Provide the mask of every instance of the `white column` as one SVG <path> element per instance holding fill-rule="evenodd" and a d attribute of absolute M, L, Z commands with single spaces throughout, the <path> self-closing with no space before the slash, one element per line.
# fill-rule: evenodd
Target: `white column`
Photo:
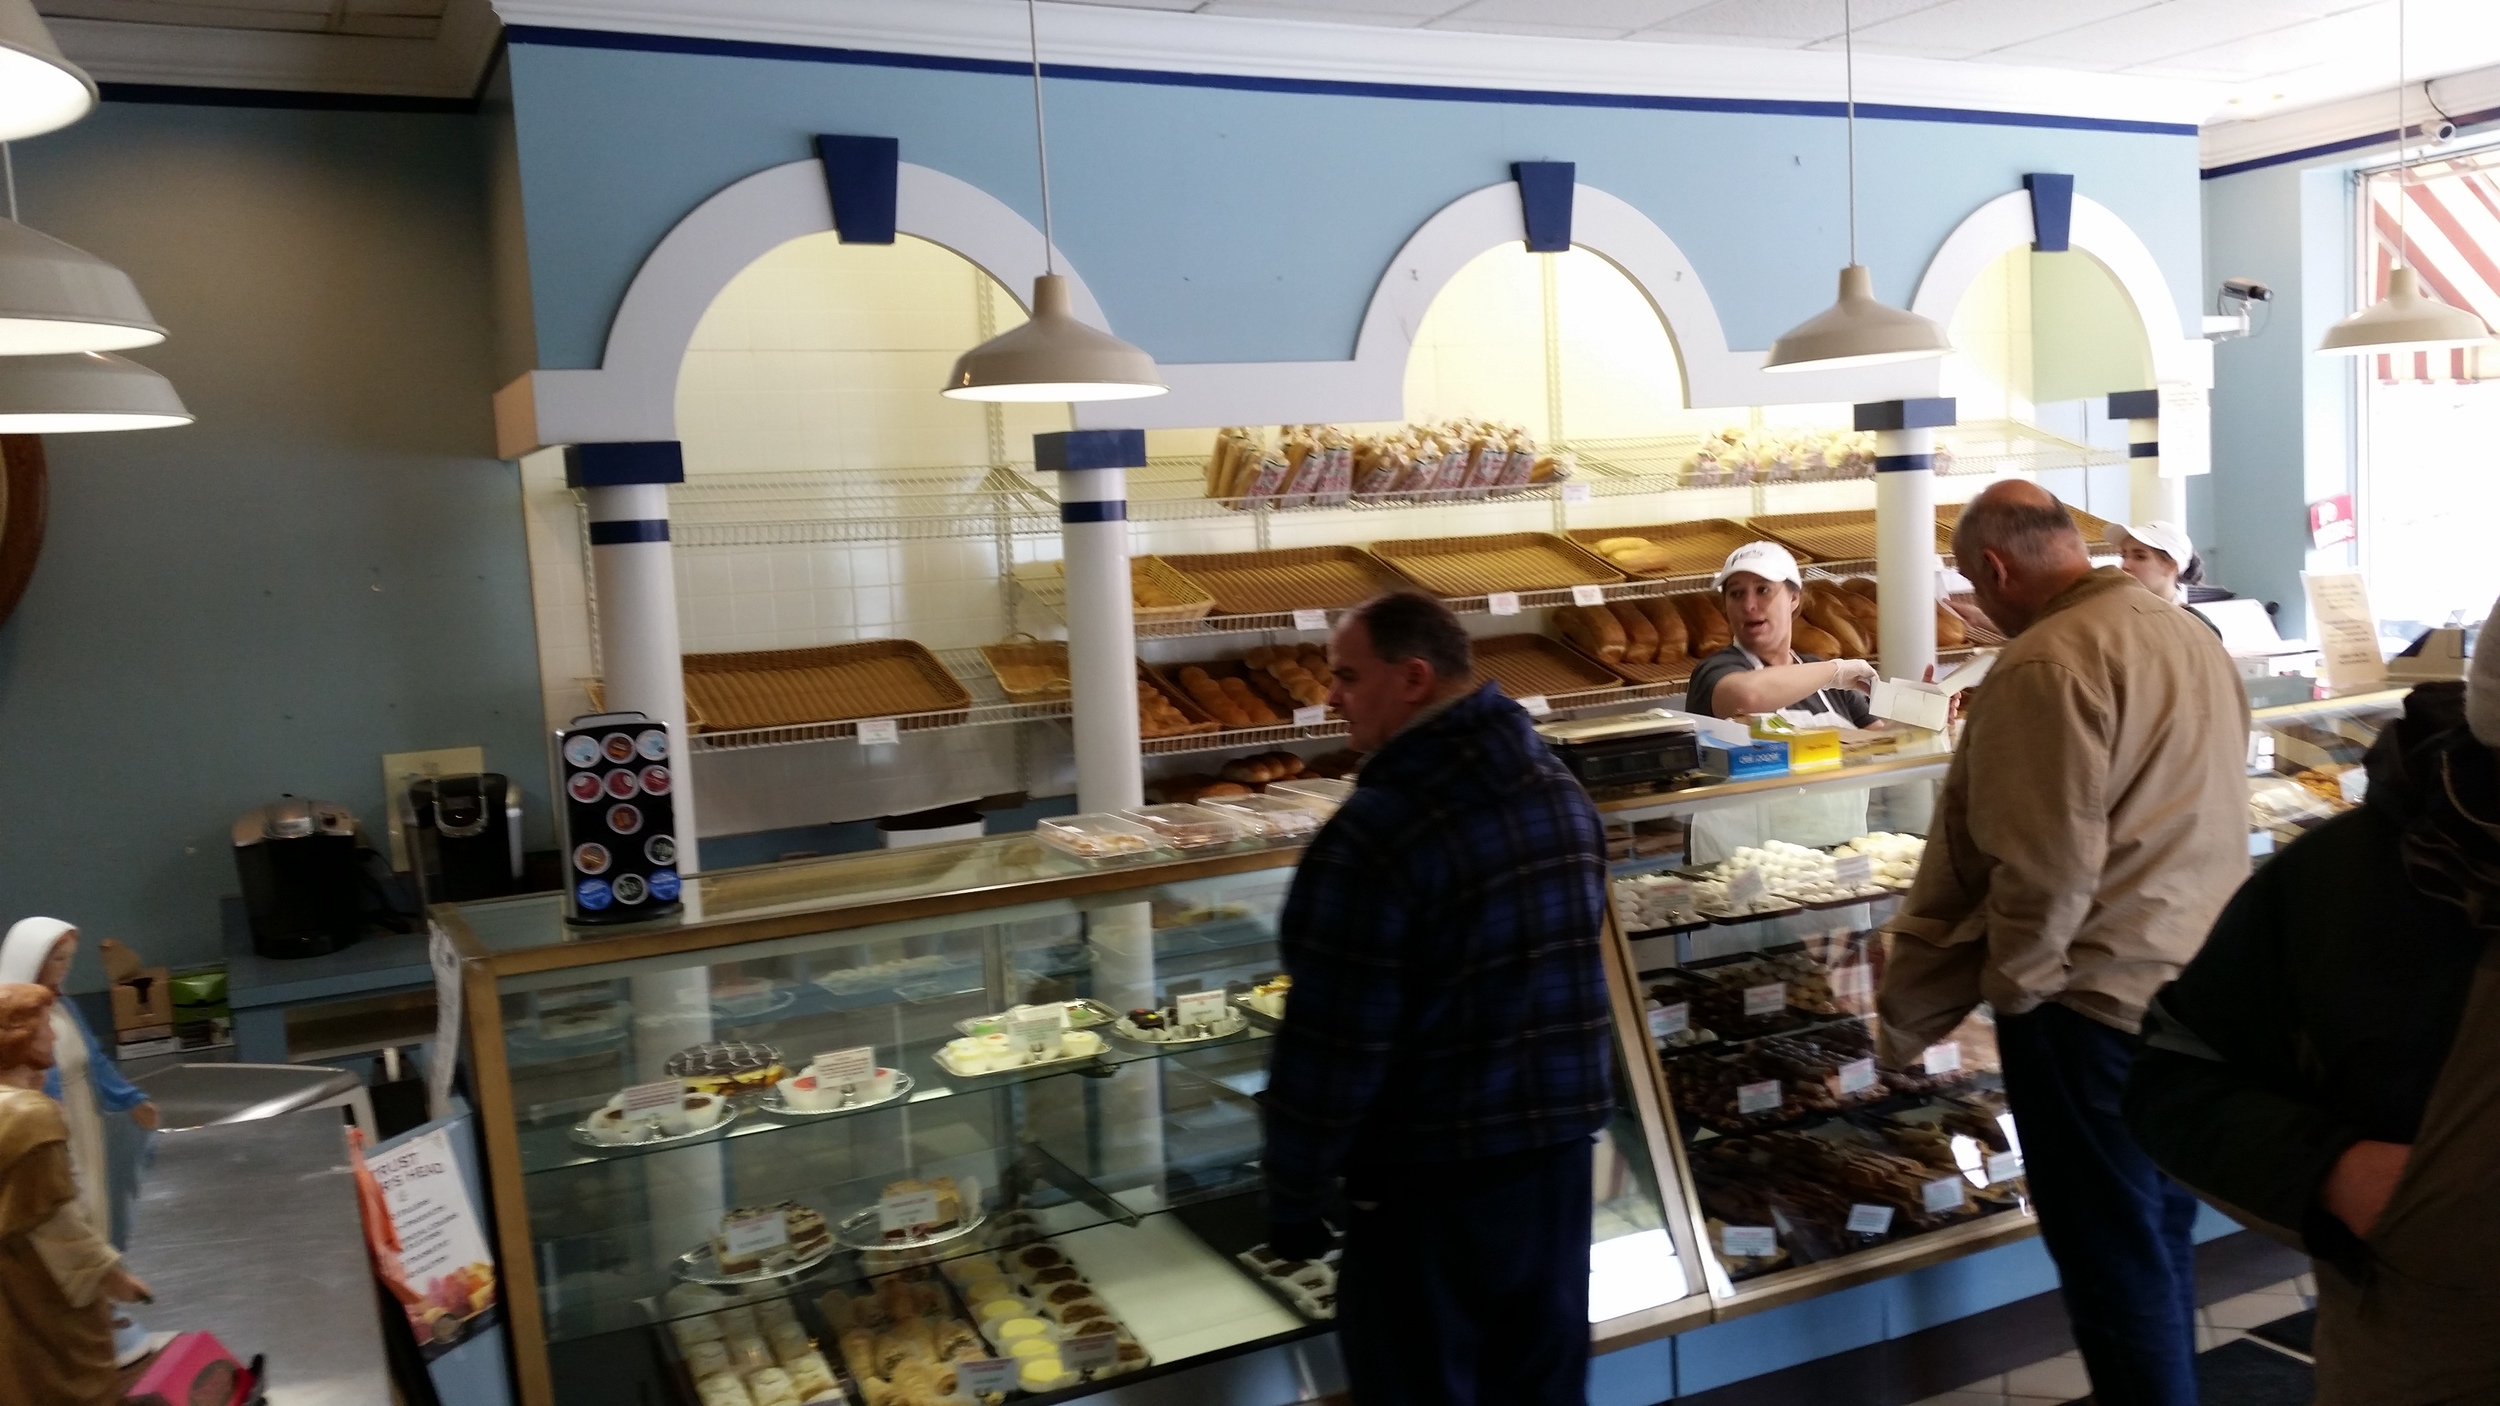
<path fill-rule="evenodd" d="M 636 483 L 583 489 L 594 538 L 591 550 L 607 708 L 613 711 L 638 711 L 668 726 L 673 764 L 673 802 L 681 874 L 699 873 L 695 779 L 692 773 L 682 675 L 681 645 L 668 524 L 667 486 L 660 483 Z M 631 525 L 635 539 L 599 544 L 600 524 Z"/>
<path fill-rule="evenodd" d="M 1936 661 L 1935 611 L 1938 568 L 1932 460 L 1933 430 L 1926 428 L 1877 430 L 1876 525 L 1880 671 L 1886 677 L 1918 681 Z"/>
<path fill-rule="evenodd" d="M 1124 467 L 1059 470 L 1072 706 L 1080 810 L 1094 812 L 1134 807 L 1143 803 L 1139 719 L 1136 696 L 1136 647 L 1128 547 Z"/>
<path fill-rule="evenodd" d="M 2161 472 L 2158 418 L 2132 418 L 2127 421 L 2130 451 L 2129 520 L 2133 523 L 2162 520 L 2186 527 L 2185 479 L 2164 477 Z"/>

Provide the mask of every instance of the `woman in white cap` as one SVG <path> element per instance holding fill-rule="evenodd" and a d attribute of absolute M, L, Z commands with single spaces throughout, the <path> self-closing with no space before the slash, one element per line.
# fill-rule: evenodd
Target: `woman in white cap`
<path fill-rule="evenodd" d="M 1793 625 L 1803 599 L 1802 576 L 1792 554 L 1775 543 L 1756 541 L 1733 550 L 1713 580 L 1734 642 L 1700 663 L 1687 686 L 1686 710 L 1720 718 L 1781 711 L 1803 725 L 1866 727 L 1873 721 L 1867 696 L 1877 674 L 1873 666 L 1859 659 L 1825 659 L 1793 648 Z"/>
<path fill-rule="evenodd" d="M 2161 597 L 2183 605 L 2188 601 L 2185 586 L 2201 577 L 2201 567 L 2185 529 L 2167 521 L 2155 520 L 2130 527 L 2113 525 L 2106 532 L 2104 542 L 2121 553 L 2121 569 Z"/>
<path fill-rule="evenodd" d="M 107 1113 L 128 1113 L 140 1127 L 153 1130 L 158 1122 L 157 1110 L 142 1091 L 125 1079 L 88 1027 L 73 1001 L 60 993 L 80 941 L 76 926 L 49 917 L 31 917 L 15 923 L 0 942 L 0 981 L 44 986 L 56 995 L 49 1014 L 56 1042 L 55 1061 L 44 1077 L 43 1092 L 60 1103 L 69 1129 L 68 1143 L 81 1214 L 98 1237 L 112 1238 L 115 1200 L 103 1118 Z"/>

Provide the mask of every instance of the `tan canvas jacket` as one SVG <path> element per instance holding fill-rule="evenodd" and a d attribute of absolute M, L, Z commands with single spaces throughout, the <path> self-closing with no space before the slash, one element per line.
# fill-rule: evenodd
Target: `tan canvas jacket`
<path fill-rule="evenodd" d="M 1879 993 L 1886 1060 L 1904 1064 L 1945 1035 L 1984 999 L 2000 1014 L 2020 1014 L 2055 999 L 2109 1026 L 2135 1033 L 2149 999 L 2198 951 L 2219 912 L 2248 873 L 2244 753 L 2250 719 L 2243 686 L 2213 631 L 2114 568 L 2102 568 L 2061 594 L 2005 650 L 1977 691 L 1932 821 L 1928 848 L 1912 890 L 1884 929 L 1892 945 Z"/>

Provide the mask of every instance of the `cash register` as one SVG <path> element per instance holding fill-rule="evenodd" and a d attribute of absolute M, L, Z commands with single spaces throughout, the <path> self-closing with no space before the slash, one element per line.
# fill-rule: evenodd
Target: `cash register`
<path fill-rule="evenodd" d="M 1583 785 L 1591 789 L 1668 782 L 1700 767 L 1699 738 L 1692 716 L 1662 708 L 1585 720 L 1539 724 L 1535 730 Z"/>

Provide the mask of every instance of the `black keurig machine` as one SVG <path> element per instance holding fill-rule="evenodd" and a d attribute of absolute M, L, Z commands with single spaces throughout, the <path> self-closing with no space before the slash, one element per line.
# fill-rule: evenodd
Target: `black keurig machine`
<path fill-rule="evenodd" d="M 524 873 L 521 790 L 500 773 L 483 773 L 417 779 L 408 787 L 402 824 L 424 899 L 428 902 L 458 902 L 503 896 L 519 890 Z"/>
<path fill-rule="evenodd" d="M 246 812 L 233 824 L 232 841 L 255 952 L 271 958 L 311 957 L 338 951 L 353 942 L 364 927 L 367 888 L 364 864 L 369 848 L 355 813 L 337 804 L 289 795 Z"/>

